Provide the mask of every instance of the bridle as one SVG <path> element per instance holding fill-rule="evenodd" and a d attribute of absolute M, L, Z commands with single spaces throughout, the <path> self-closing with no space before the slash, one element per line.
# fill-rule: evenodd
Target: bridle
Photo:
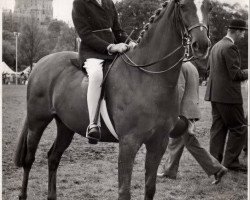
<path fill-rule="evenodd" d="M 190 58 L 190 53 L 191 41 L 191 37 L 190 33 L 193 29 L 200 28 L 204 28 L 208 31 L 207 32 L 209 38 L 209 30 L 208 26 L 203 23 L 199 23 L 201 22 L 192 25 L 188 27 L 185 26 L 184 21 L 181 15 L 180 9 L 181 3 L 180 5 L 180 0 L 175 0 L 175 8 L 174 12 L 175 16 L 175 24 L 177 31 L 178 29 L 178 24 L 180 24 L 181 31 L 182 45 L 184 46 L 185 50 L 185 58 L 189 60 Z"/>
<path fill-rule="evenodd" d="M 182 43 L 178 47 L 168 54 L 166 55 L 162 58 L 156 61 L 147 64 L 141 65 L 137 64 L 129 58 L 129 57 L 126 53 L 122 53 L 120 57 L 121 57 L 124 62 L 130 66 L 139 68 L 141 70 L 148 73 L 157 74 L 164 73 L 172 69 L 177 66 L 180 62 L 186 62 L 194 59 L 194 57 L 190 56 L 191 37 L 190 32 L 194 29 L 204 27 L 208 33 L 208 28 L 205 24 L 201 23 L 197 23 L 188 27 L 185 26 L 184 21 L 181 14 L 180 1 L 181 0 L 173 0 L 175 1 L 174 16 L 175 21 L 175 25 L 178 31 L 178 23 L 179 25 L 181 30 L 179 34 L 180 35 L 182 39 Z M 185 52 L 183 56 L 174 64 L 167 69 L 160 71 L 152 71 L 144 69 L 145 68 L 156 64 L 161 62 L 165 60 L 184 47 L 185 51 Z"/>

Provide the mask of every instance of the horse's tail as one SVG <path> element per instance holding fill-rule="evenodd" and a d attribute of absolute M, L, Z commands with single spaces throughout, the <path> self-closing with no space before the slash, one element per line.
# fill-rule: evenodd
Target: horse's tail
<path fill-rule="evenodd" d="M 27 143 L 28 127 L 28 122 L 27 117 L 26 117 L 21 134 L 19 136 L 17 144 L 16 149 L 14 156 L 14 164 L 18 167 L 23 167 L 24 165 L 26 155 L 27 151 Z"/>

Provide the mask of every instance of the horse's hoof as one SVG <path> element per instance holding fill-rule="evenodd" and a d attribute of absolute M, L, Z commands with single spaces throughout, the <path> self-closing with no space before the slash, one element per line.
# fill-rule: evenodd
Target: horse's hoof
<path fill-rule="evenodd" d="M 27 199 L 27 195 L 23 195 L 21 193 L 18 197 L 19 200 L 26 200 Z"/>
<path fill-rule="evenodd" d="M 98 142 L 99 141 L 94 139 L 90 139 L 88 140 L 89 144 L 97 144 Z"/>
<path fill-rule="evenodd" d="M 56 198 L 54 198 L 48 197 L 47 200 L 56 200 Z"/>
<path fill-rule="evenodd" d="M 55 196 L 51 196 L 46 199 L 48 200 L 56 200 L 58 198 Z"/>

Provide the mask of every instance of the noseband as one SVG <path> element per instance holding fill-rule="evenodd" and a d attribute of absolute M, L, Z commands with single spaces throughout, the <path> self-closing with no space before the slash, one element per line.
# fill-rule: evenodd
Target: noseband
<path fill-rule="evenodd" d="M 183 16 L 182 18 L 180 4 L 179 0 L 175 0 L 175 8 L 174 12 L 175 18 L 175 25 L 178 31 L 178 24 L 180 25 L 181 33 L 182 42 L 184 47 L 188 45 L 191 40 L 191 36 L 190 33 L 193 29 L 200 28 L 205 28 L 207 31 L 208 33 L 208 27 L 204 23 L 200 23 L 200 22 L 195 24 L 188 27 L 186 27 L 186 25 L 184 23 Z"/>
<path fill-rule="evenodd" d="M 184 21 L 181 14 L 180 4 L 179 0 L 174 0 L 175 2 L 174 15 L 175 21 L 175 25 L 177 29 L 177 31 L 180 27 L 181 30 L 180 35 L 182 39 L 182 44 L 180 45 L 174 50 L 159 60 L 148 64 L 143 65 L 139 65 L 134 62 L 130 59 L 126 53 L 121 54 L 121 57 L 125 63 L 133 67 L 137 67 L 143 71 L 154 74 L 157 74 L 166 72 L 172 69 L 185 59 L 184 63 L 185 62 L 189 61 L 194 58 L 192 56 L 190 59 L 190 53 L 191 37 L 190 33 L 193 29 L 200 28 L 205 28 L 208 33 L 208 28 L 205 24 L 201 23 L 197 23 L 188 27 L 184 24 Z M 150 71 L 143 68 L 148 67 L 163 61 L 167 59 L 181 48 L 184 48 L 185 50 L 184 56 L 183 56 L 173 65 L 167 69 L 166 70 L 158 71 Z M 178 29 L 178 24 L 180 26 L 179 27 Z M 124 57 L 125 55 L 126 59 Z"/>

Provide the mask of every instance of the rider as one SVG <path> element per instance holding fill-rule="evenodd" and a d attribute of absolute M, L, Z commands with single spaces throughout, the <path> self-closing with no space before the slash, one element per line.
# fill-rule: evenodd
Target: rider
<path fill-rule="evenodd" d="M 89 78 L 87 97 L 89 116 L 90 123 L 87 129 L 86 136 L 91 143 L 97 143 L 101 136 L 100 129 L 100 118 L 96 123 L 95 117 L 97 111 L 99 116 L 98 102 L 101 94 L 101 84 L 103 80 L 103 71 L 102 71 L 104 60 L 110 59 L 114 59 L 114 53 L 122 53 L 128 50 L 136 44 L 132 42 L 128 45 L 124 43 L 128 36 L 124 30 L 122 30 L 118 19 L 118 13 L 112 0 L 74 0 L 73 4 L 72 17 L 76 30 L 81 40 L 79 51 L 79 57 L 80 63 L 87 71 Z"/>

